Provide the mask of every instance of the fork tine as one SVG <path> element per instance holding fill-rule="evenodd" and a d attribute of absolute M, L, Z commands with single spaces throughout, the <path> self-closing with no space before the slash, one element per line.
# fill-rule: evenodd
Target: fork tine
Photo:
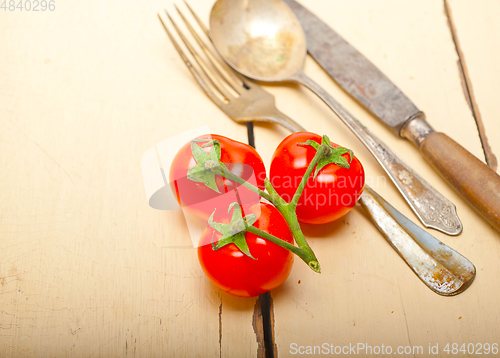
<path fill-rule="evenodd" d="M 192 64 L 170 32 L 167 27 L 163 20 L 159 14 L 157 14 L 160 21 L 169 38 L 183 60 L 186 65 L 197 81 L 214 103 L 216 103 L 219 107 L 225 104 L 221 100 L 211 89 L 205 82 L 194 66 Z"/>
<path fill-rule="evenodd" d="M 244 80 L 240 77 L 225 63 L 218 59 L 219 55 L 211 48 L 208 48 L 204 42 L 201 39 L 196 32 L 186 19 L 177 6 L 175 6 L 181 17 L 196 40 L 207 56 L 221 76 L 225 78 L 226 80 L 236 92 L 240 93 L 242 87 L 248 87 Z M 186 0 L 184 0 L 184 3 L 199 26 L 205 34 L 211 43 L 212 41 L 208 30 L 206 27 L 198 16 L 189 5 Z"/>
<path fill-rule="evenodd" d="M 208 30 L 201 20 L 197 15 L 192 9 L 186 0 L 184 0 L 184 2 L 186 6 L 189 10 L 198 24 L 205 34 L 210 40 L 211 42 L 211 38 Z"/>
<path fill-rule="evenodd" d="M 214 87 L 228 100 L 235 98 L 220 82 L 212 72 L 209 68 L 209 66 L 205 60 L 201 58 L 195 48 L 192 46 L 190 41 L 186 38 L 169 13 L 165 10 L 166 14 L 179 36 L 186 46 L 193 57 L 209 80 Z"/>

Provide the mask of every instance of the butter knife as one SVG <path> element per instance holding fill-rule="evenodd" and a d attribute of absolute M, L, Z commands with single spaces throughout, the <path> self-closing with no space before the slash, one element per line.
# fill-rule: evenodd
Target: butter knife
<path fill-rule="evenodd" d="M 326 24 L 308 10 L 294 0 L 283 0 L 288 4 L 299 20 L 306 35 L 308 52 L 327 73 L 345 90 L 360 102 L 387 126 L 396 135 L 410 140 L 430 163 L 459 194 L 496 229 L 500 232 L 500 176 L 477 158 L 445 134 L 435 131 L 426 121 L 425 114 L 414 105 L 409 98 L 386 77 L 381 71 Z M 428 206 L 437 206 L 429 197 Z"/>

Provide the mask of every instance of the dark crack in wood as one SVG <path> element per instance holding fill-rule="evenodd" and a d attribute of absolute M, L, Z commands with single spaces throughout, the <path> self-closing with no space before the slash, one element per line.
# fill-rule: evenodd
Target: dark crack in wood
<path fill-rule="evenodd" d="M 252 324 L 254 332 L 256 336 L 256 340 L 258 344 L 257 351 L 257 358 L 266 358 L 266 347 L 264 335 L 264 327 L 262 313 L 262 308 L 260 296 L 255 303 L 253 315 L 252 320 Z"/>
<path fill-rule="evenodd" d="M 219 357 L 221 358 L 222 356 L 222 297 L 219 295 L 221 301 L 219 307 Z"/>
<path fill-rule="evenodd" d="M 275 358 L 278 356 L 277 349 L 274 339 L 274 314 L 272 298 L 269 292 L 259 295 L 259 299 L 255 302 L 254 311 L 252 322 L 253 328 L 256 336 L 256 340 L 258 344 L 257 353 L 257 358 Z"/>
<path fill-rule="evenodd" d="M 257 353 L 257 358 L 274 358 L 278 356 L 274 338 L 274 312 L 272 299 L 270 291 L 259 296 L 259 298 L 256 302 L 252 322 L 253 328 L 256 335 L 256 339 L 258 344 Z M 247 122 L 247 132 L 249 145 L 255 148 L 255 139 L 253 122 Z"/>
<path fill-rule="evenodd" d="M 254 123 L 252 122 L 247 122 L 247 128 L 248 144 L 253 147 L 255 148 L 255 144 L 254 127 Z"/>
<path fill-rule="evenodd" d="M 277 347 L 275 343 L 274 324 L 274 313 L 273 300 L 270 292 L 261 295 L 262 301 L 262 311 L 264 331 L 264 335 L 266 351 L 266 358 L 277 358 L 278 356 Z"/>
<path fill-rule="evenodd" d="M 451 13 L 451 9 L 447 0 L 444 0 L 444 9 L 452 37 L 458 57 L 458 63 L 464 94 L 471 110 L 473 116 L 475 120 L 487 165 L 496 171 L 498 167 L 497 159 L 489 144 L 484 125 L 474 94 L 472 87 L 472 82 L 470 78 L 466 64 L 464 55 L 459 43 L 456 28 Z"/>

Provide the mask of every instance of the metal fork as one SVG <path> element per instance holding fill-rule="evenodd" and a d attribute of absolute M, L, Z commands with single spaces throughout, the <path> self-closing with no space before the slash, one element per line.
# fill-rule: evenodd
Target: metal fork
<path fill-rule="evenodd" d="M 449 296 L 463 292 L 474 281 L 476 270 L 474 265 L 463 256 L 438 240 L 405 217 L 372 189 L 366 185 L 360 201 L 374 223 L 387 240 L 414 272 L 430 289 L 439 294 Z M 304 128 L 281 112 L 275 107 L 274 96 L 264 90 L 255 82 L 242 78 L 220 60 L 215 51 L 206 45 L 180 10 L 176 7 L 179 15 L 194 38 L 209 60 L 205 61 L 182 32 L 169 14 L 165 11 L 173 26 L 202 71 L 203 75 L 197 70 L 174 38 L 159 14 L 158 16 L 167 34 L 192 74 L 214 103 L 233 120 L 240 123 L 246 123 L 252 121 L 263 121 L 279 124 L 293 132 L 306 130 Z M 211 42 L 208 30 L 186 2 L 187 7 L 196 21 L 207 37 Z"/>
<path fill-rule="evenodd" d="M 209 48 L 200 37 L 177 6 L 175 6 L 178 13 L 195 40 L 206 55 L 210 65 L 203 60 L 167 12 L 166 13 L 183 42 L 204 73 L 204 77 L 199 74 L 177 43 L 160 16 L 158 16 L 164 28 L 172 42 L 191 72 L 208 95 L 230 118 L 239 123 L 244 123 L 256 121 L 266 122 L 279 124 L 293 132 L 306 130 L 297 123 L 276 108 L 274 96 L 253 81 L 248 79 L 244 80 L 224 63 L 218 57 L 213 48 Z M 187 3 L 187 7 L 207 38 L 211 41 L 209 31 Z M 215 71 L 210 71 L 210 66 Z M 233 94 L 227 87 L 233 90 Z"/>

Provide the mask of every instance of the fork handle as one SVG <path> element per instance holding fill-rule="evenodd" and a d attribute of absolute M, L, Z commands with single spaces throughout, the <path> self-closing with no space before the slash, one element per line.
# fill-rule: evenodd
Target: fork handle
<path fill-rule="evenodd" d="M 324 89 L 302 72 L 299 72 L 291 79 L 306 86 L 329 106 L 333 111 L 361 141 L 371 153 L 385 171 L 422 223 L 426 226 L 440 231 L 450 235 L 459 235 L 462 231 L 462 225 L 456 213 L 455 205 L 441 194 L 411 168 L 408 164 L 383 142 L 373 134 L 365 127 Z"/>
<path fill-rule="evenodd" d="M 271 114 L 267 115 L 262 118 L 269 122 L 276 123 L 286 128 L 292 132 L 295 132 L 306 131 L 306 129 L 292 119 L 282 112 L 276 109 Z"/>

